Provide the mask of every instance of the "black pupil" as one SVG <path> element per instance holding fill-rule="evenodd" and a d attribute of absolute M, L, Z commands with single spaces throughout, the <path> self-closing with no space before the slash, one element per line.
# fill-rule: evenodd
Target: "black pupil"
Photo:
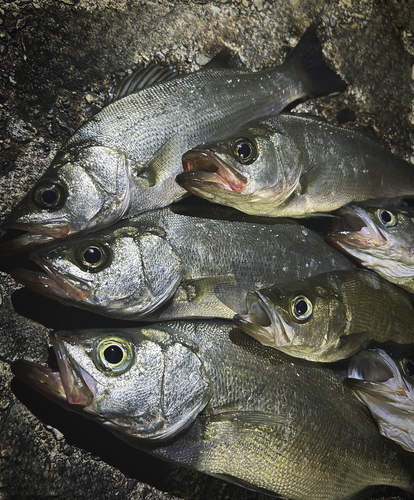
<path fill-rule="evenodd" d="M 86 262 L 90 264 L 94 264 L 98 263 L 101 259 L 102 257 L 102 253 L 98 248 L 94 247 L 90 247 L 83 253 L 83 257 Z"/>
<path fill-rule="evenodd" d="M 390 213 L 390 212 L 384 210 L 384 211 L 381 212 L 380 217 L 383 223 L 386 224 L 391 222 L 392 220 L 392 216 Z"/>
<path fill-rule="evenodd" d="M 45 190 L 42 194 L 42 201 L 47 205 L 54 205 L 58 200 L 58 194 L 55 190 L 49 189 L 47 190 Z"/>
<path fill-rule="evenodd" d="M 242 159 L 244 159 L 248 158 L 251 154 L 251 147 L 246 143 L 242 143 L 237 146 L 237 152 L 238 156 Z"/>
<path fill-rule="evenodd" d="M 295 310 L 298 316 L 301 316 L 307 313 L 308 311 L 308 306 L 305 300 L 302 299 L 295 303 Z"/>
<path fill-rule="evenodd" d="M 406 365 L 406 369 L 407 373 L 411 376 L 414 376 L 414 363 L 411 361 L 407 361 Z"/>
<path fill-rule="evenodd" d="M 117 345 L 111 345 L 104 349 L 104 356 L 107 362 L 111 364 L 117 364 L 121 362 L 123 358 L 123 350 Z"/>

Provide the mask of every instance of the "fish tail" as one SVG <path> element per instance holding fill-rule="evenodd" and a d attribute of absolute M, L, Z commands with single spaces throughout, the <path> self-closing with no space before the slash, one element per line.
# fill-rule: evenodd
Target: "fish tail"
<path fill-rule="evenodd" d="M 325 63 L 321 45 L 316 34 L 316 26 L 312 25 L 306 31 L 294 49 L 287 58 L 286 61 L 297 66 L 303 76 L 308 96 L 316 96 L 336 94 L 345 90 L 347 83 Z"/>

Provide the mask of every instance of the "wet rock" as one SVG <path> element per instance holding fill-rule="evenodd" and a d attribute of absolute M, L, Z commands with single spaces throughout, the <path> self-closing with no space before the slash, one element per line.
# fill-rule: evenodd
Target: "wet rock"
<path fill-rule="evenodd" d="M 21 143 L 26 143 L 32 141 L 35 137 L 37 133 L 37 129 L 29 122 L 27 122 L 17 117 L 10 117 L 7 121 L 6 128 L 8 136 L 14 141 Z"/>

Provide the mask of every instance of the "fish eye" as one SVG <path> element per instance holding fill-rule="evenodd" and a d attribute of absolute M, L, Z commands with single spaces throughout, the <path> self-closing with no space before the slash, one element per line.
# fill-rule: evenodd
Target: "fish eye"
<path fill-rule="evenodd" d="M 414 378 L 414 362 L 410 360 L 406 359 L 403 362 L 403 370 L 405 374 L 411 378 Z"/>
<path fill-rule="evenodd" d="M 307 320 L 311 316 L 313 311 L 313 307 L 311 302 L 306 296 L 300 295 L 295 297 L 291 301 L 291 313 L 294 319 L 300 322 Z"/>
<path fill-rule="evenodd" d="M 33 193 L 33 201 L 39 208 L 51 210 L 56 210 L 62 207 L 66 199 L 66 194 L 65 190 L 63 186 L 57 182 L 49 180 L 43 180 L 35 186 Z"/>
<path fill-rule="evenodd" d="M 117 375 L 123 373 L 130 367 L 133 362 L 134 358 L 132 346 L 129 343 L 122 339 L 117 337 L 106 337 L 108 338 L 101 339 L 98 344 L 96 350 L 97 360 L 100 366 L 107 372 Z"/>
<path fill-rule="evenodd" d="M 233 142 L 231 147 L 234 156 L 236 160 L 240 163 L 248 165 L 254 162 L 257 158 L 257 149 L 253 142 L 246 138 L 239 138 Z"/>
<path fill-rule="evenodd" d="M 392 212 L 384 209 L 378 209 L 376 212 L 376 216 L 380 223 L 386 227 L 391 227 L 395 226 L 397 222 L 396 218 Z"/>
<path fill-rule="evenodd" d="M 87 242 L 79 246 L 76 252 L 76 259 L 78 264 L 83 270 L 91 272 L 98 272 L 107 267 L 111 260 L 111 252 L 109 247 L 99 242 Z"/>

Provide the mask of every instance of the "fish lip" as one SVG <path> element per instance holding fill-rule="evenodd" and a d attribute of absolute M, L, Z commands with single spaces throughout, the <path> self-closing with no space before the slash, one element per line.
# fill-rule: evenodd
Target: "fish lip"
<path fill-rule="evenodd" d="M 52 267 L 46 258 L 30 253 L 29 258 L 42 268 L 45 272 L 30 271 L 23 269 L 14 269 L 11 273 L 13 279 L 38 293 L 50 298 L 71 303 L 72 301 L 81 302 L 86 300 L 90 294 L 90 290 L 82 289 L 72 284 Z"/>
<path fill-rule="evenodd" d="M 335 230 L 326 238 L 339 245 L 357 249 L 361 247 L 367 247 L 372 246 L 379 247 L 384 246 L 387 242 L 387 238 L 378 226 L 374 223 L 369 215 L 361 208 L 357 206 L 344 207 L 337 211 L 337 214 L 342 217 L 350 229 Z M 338 226 L 343 223 L 339 221 Z"/>
<path fill-rule="evenodd" d="M 254 307 L 258 305 L 262 308 L 262 312 L 267 316 L 269 322 L 269 326 L 261 325 L 254 321 L 250 312 L 245 315 L 236 315 L 233 319 L 234 323 L 251 336 L 263 344 L 278 348 L 282 348 L 292 343 L 288 335 L 285 323 L 278 313 L 271 308 L 266 298 L 260 291 L 247 294 L 247 310 L 251 311 Z"/>
<path fill-rule="evenodd" d="M 176 179 L 179 184 L 186 189 L 194 184 L 203 185 L 213 185 L 218 188 L 233 192 L 239 192 L 243 190 L 248 183 L 248 179 L 217 156 L 217 152 L 213 148 L 203 149 L 203 150 L 195 148 L 185 153 L 182 158 L 182 162 L 184 171 L 182 174 L 178 175 Z"/>
<path fill-rule="evenodd" d="M 52 334 L 51 337 L 52 344 L 55 351 L 58 362 L 58 370 L 54 370 L 48 367 L 32 362 L 24 360 L 17 360 L 12 363 L 11 367 L 13 374 L 45 397 L 54 402 L 65 406 L 83 408 L 91 405 L 96 395 L 96 381 L 71 359 L 63 345 L 56 334 Z"/>
<path fill-rule="evenodd" d="M 61 225 L 52 227 L 44 226 L 37 224 L 12 223 L 2 226 L 2 229 L 6 230 L 11 229 L 23 230 L 25 233 L 15 238 L 0 244 L 0 256 L 3 256 L 30 251 L 38 247 L 57 240 L 66 238 L 72 232 L 70 224 Z"/>

